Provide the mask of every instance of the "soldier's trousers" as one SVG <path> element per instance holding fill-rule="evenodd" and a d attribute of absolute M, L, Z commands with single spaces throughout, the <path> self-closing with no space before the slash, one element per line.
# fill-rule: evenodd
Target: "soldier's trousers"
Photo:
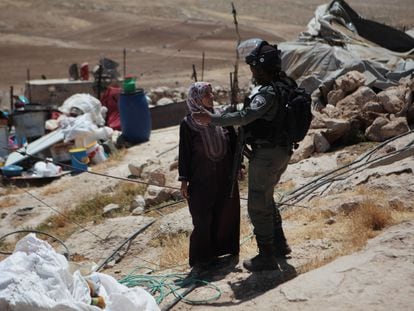
<path fill-rule="evenodd" d="M 281 146 L 277 146 L 272 148 L 253 149 L 252 155 L 249 162 L 248 181 L 248 210 L 249 216 L 254 227 L 254 232 L 258 243 L 266 244 L 274 242 L 274 235 L 276 226 L 281 226 L 280 214 L 275 215 L 276 211 L 273 198 L 274 188 L 283 173 L 286 169 L 291 156 L 291 151 L 289 147 Z M 275 224 L 275 216 L 279 219 Z"/>

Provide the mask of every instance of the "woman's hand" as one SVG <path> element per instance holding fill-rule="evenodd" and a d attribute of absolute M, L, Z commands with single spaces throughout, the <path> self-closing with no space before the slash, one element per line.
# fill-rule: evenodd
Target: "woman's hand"
<path fill-rule="evenodd" d="M 188 182 L 186 181 L 181 181 L 181 195 L 186 199 L 190 198 L 189 197 L 188 190 Z"/>
<path fill-rule="evenodd" d="M 241 181 L 245 179 L 246 175 L 246 171 L 244 167 L 242 167 L 239 169 L 238 176 L 238 180 Z"/>

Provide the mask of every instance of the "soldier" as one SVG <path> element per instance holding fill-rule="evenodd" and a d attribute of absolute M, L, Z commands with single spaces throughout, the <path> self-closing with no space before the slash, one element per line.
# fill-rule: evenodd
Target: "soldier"
<path fill-rule="evenodd" d="M 286 240 L 282 227 L 281 217 L 273 198 L 274 188 L 287 166 L 292 154 L 292 146 L 285 132 L 279 126 L 284 122 L 274 122 L 283 118 L 280 106 L 281 97 L 277 90 L 273 88 L 273 83 L 277 81 L 287 83 L 291 81 L 281 69 L 280 49 L 263 40 L 245 59 L 250 68 L 253 77 L 261 87 L 258 92 L 251 97 L 251 101 L 242 110 L 219 115 L 206 111 L 192 113 L 193 118 L 200 123 L 221 126 L 239 125 L 243 127 L 246 139 L 246 143 L 250 145 L 252 152 L 249 162 L 248 179 L 248 212 L 254 228 L 254 232 L 259 250 L 259 254 L 252 258 L 243 262 L 245 268 L 251 271 L 278 270 L 277 257 L 284 257 L 291 252 Z"/>

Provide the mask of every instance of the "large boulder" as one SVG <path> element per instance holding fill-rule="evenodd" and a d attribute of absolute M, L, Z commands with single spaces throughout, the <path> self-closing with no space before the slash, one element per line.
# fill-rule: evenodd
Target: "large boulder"
<path fill-rule="evenodd" d="M 380 117 L 376 118 L 372 124 L 365 130 L 365 135 L 368 139 L 372 141 L 381 142 L 393 137 L 409 131 L 410 129 L 407 122 L 407 119 L 402 117 L 395 117 L 393 116 L 388 119 L 385 117 Z"/>

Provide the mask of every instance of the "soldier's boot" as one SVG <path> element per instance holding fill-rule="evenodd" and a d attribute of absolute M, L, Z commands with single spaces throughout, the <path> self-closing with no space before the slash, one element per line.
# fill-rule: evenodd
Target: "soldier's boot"
<path fill-rule="evenodd" d="M 282 228 L 281 226 L 276 228 L 275 227 L 274 236 L 275 253 L 276 257 L 278 257 L 283 258 L 290 254 L 292 251 L 289 245 L 288 244 Z"/>
<path fill-rule="evenodd" d="M 248 270 L 254 272 L 270 270 L 278 270 L 278 265 L 277 260 L 275 254 L 275 248 L 273 243 L 268 243 L 264 244 L 258 242 L 259 254 L 254 257 L 243 262 L 243 266 Z"/>

